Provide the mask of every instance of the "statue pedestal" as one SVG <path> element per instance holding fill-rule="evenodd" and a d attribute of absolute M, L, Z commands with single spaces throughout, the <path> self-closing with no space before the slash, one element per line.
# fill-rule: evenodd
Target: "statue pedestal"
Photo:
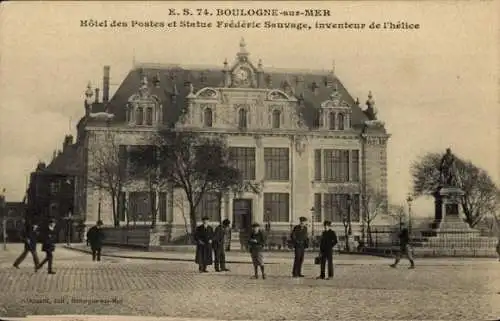
<path fill-rule="evenodd" d="M 462 212 L 461 197 L 465 194 L 459 187 L 444 187 L 439 192 L 442 199 L 442 219 L 435 231 L 437 235 L 441 234 L 446 235 L 460 234 L 462 237 L 466 234 L 470 234 L 472 236 L 479 235 L 479 231 L 472 228 L 464 221 L 465 217 Z"/>

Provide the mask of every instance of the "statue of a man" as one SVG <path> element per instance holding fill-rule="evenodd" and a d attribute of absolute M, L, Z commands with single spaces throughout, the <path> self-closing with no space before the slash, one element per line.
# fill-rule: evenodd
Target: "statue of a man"
<path fill-rule="evenodd" d="M 442 157 L 440 165 L 440 181 L 442 185 L 449 186 L 456 186 L 458 182 L 457 180 L 456 171 L 455 157 L 452 153 L 450 148 L 447 148 L 444 156 Z"/>

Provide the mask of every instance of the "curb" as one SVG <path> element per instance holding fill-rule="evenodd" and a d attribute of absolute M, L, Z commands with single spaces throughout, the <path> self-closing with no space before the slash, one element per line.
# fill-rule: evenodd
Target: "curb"
<path fill-rule="evenodd" d="M 101 256 L 105 257 L 109 257 L 140 260 L 159 261 L 189 262 L 194 262 L 194 252 L 193 255 L 193 259 L 182 258 L 168 257 L 157 257 L 145 256 L 145 257 L 129 255 L 117 254 L 106 254 L 102 253 Z M 354 259 L 352 263 L 342 262 L 338 262 L 334 264 L 339 265 L 350 266 L 363 265 L 378 265 L 383 264 L 378 260 L 371 263 L 366 263 L 356 262 Z M 91 251 L 84 249 L 77 248 L 73 247 L 64 246 L 64 248 L 73 251 L 81 252 L 82 253 L 91 254 Z M 251 265 L 252 263 L 251 261 L 235 260 L 227 260 L 226 263 L 231 264 L 247 264 Z M 264 264 L 269 265 L 274 265 L 283 264 L 283 262 L 278 262 L 269 260 Z M 292 258 L 289 259 L 291 262 Z"/>

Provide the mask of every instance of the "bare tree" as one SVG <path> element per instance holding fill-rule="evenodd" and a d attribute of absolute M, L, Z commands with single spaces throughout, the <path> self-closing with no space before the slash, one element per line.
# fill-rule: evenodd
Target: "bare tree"
<path fill-rule="evenodd" d="M 465 193 L 461 200 L 462 208 L 466 218 L 466 222 L 472 227 L 476 226 L 484 216 L 495 211 L 498 194 L 498 189 L 489 174 L 484 170 L 475 166 L 472 162 L 456 157 L 456 164 L 459 186 Z M 435 197 L 439 197 L 436 192 L 440 187 L 440 173 L 439 171 L 442 155 L 438 153 L 428 153 L 412 164 L 413 188 L 415 196 L 430 195 Z"/>
<path fill-rule="evenodd" d="M 381 213 L 387 212 L 387 204 L 385 195 L 381 192 L 372 188 L 368 188 L 362 198 L 361 204 L 362 210 L 362 215 L 361 215 L 363 222 L 366 226 L 366 230 L 368 242 L 369 245 L 373 245 L 372 231 L 371 228 L 372 223 L 377 216 Z"/>
<path fill-rule="evenodd" d="M 224 139 L 207 137 L 193 132 L 185 132 L 169 129 L 158 132 L 157 143 L 156 143 L 160 150 L 160 175 L 163 180 L 175 188 L 179 188 L 184 191 L 189 207 L 189 216 L 192 235 L 195 231 L 197 220 L 196 211 L 199 204 L 205 194 L 211 192 L 219 192 L 219 194 L 235 186 L 239 186 L 240 182 L 239 175 L 235 175 L 236 169 L 232 168 L 229 161 L 227 144 Z"/>
<path fill-rule="evenodd" d="M 388 214 L 389 216 L 393 221 L 395 223 L 399 226 L 400 230 L 407 218 L 407 215 L 406 210 L 404 205 L 397 205 L 393 204 L 389 206 Z"/>
<path fill-rule="evenodd" d="M 118 228 L 120 221 L 119 213 L 121 206 L 120 193 L 127 180 L 127 175 L 125 165 L 123 161 L 124 153 L 124 146 L 119 146 L 115 141 L 113 136 L 110 132 L 106 132 L 102 141 L 89 152 L 90 156 L 87 181 L 89 185 L 109 194 L 112 204 L 112 213 L 114 226 Z"/>

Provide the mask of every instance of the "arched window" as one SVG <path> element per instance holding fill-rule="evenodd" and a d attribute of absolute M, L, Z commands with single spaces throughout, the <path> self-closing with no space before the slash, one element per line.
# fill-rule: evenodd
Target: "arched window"
<path fill-rule="evenodd" d="M 133 110 L 129 105 L 126 110 L 126 120 L 127 122 L 131 122 L 133 117 Z"/>
<path fill-rule="evenodd" d="M 329 129 L 331 130 L 335 130 L 335 114 L 334 112 L 330 112 L 329 115 Z"/>
<path fill-rule="evenodd" d="M 272 128 L 276 129 L 279 128 L 280 128 L 281 114 L 282 113 L 278 110 L 273 110 L 272 115 Z"/>
<path fill-rule="evenodd" d="M 248 128 L 247 127 L 247 111 L 243 108 L 239 110 L 238 115 L 238 127 L 242 129 Z"/>
<path fill-rule="evenodd" d="M 146 125 L 151 125 L 149 126 L 153 125 L 153 109 L 152 107 L 148 107 L 146 110 Z"/>
<path fill-rule="evenodd" d="M 340 130 L 344 130 L 344 115 L 340 113 L 339 113 L 337 118 L 338 124 L 337 129 Z"/>
<path fill-rule="evenodd" d="M 138 107 L 136 110 L 136 124 L 139 125 L 143 125 L 144 119 L 143 109 L 142 107 Z"/>
<path fill-rule="evenodd" d="M 212 127 L 213 125 L 213 114 L 211 108 L 206 108 L 204 111 L 203 121 L 204 127 Z"/>
<path fill-rule="evenodd" d="M 321 113 L 319 109 L 315 110 L 314 115 L 313 128 L 315 129 L 319 129 L 317 128 L 321 127 Z"/>

